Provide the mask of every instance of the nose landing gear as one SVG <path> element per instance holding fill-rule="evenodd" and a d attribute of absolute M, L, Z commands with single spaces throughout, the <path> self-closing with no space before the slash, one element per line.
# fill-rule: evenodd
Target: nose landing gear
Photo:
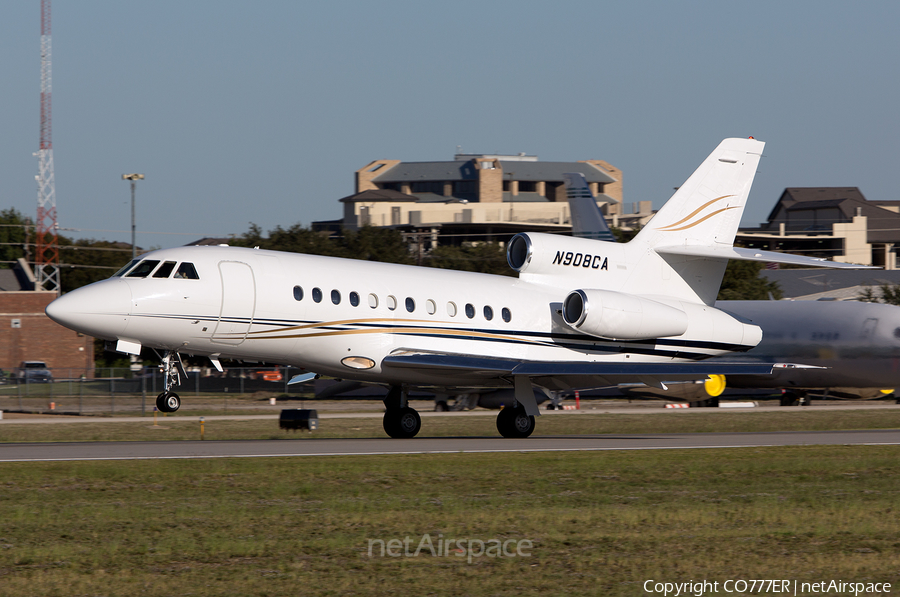
<path fill-rule="evenodd" d="M 187 377 L 181 358 L 177 351 L 169 350 L 161 357 L 161 363 L 160 367 L 164 374 L 165 382 L 165 390 L 159 394 L 156 400 L 156 407 L 160 412 L 169 413 L 177 411 L 181 405 L 181 400 L 179 396 L 170 389 L 174 386 L 180 385 L 181 374 Z"/>
<path fill-rule="evenodd" d="M 156 402 L 157 409 L 161 412 L 168 413 L 177 411 L 181 404 L 180 398 L 175 392 L 165 391 L 158 395 Z"/>

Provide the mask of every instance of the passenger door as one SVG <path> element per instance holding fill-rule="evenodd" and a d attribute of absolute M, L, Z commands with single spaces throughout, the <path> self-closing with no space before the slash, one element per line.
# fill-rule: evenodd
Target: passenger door
<path fill-rule="evenodd" d="M 219 318 L 211 340 L 217 343 L 232 345 L 239 345 L 245 340 L 253 321 L 256 305 L 255 280 L 253 272 L 250 266 L 242 262 L 222 261 L 218 264 L 222 283 L 222 298 Z"/>

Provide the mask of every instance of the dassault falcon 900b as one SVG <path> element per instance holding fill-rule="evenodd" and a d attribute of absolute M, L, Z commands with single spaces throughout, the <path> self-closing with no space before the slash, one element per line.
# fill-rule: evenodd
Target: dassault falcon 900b
<path fill-rule="evenodd" d="M 392 437 L 414 437 L 422 424 L 418 413 L 406 404 L 409 388 L 426 388 L 445 393 L 460 393 L 472 388 L 513 388 L 516 402 L 498 413 L 497 430 L 505 437 L 527 437 L 533 431 L 538 410 L 534 387 L 556 390 L 638 381 L 660 388 L 668 381 L 702 379 L 711 374 L 769 374 L 773 363 L 697 363 L 708 357 L 749 350 L 761 340 L 761 329 L 713 307 L 727 259 L 804 262 L 813 265 L 843 265 L 732 247 L 764 143 L 751 139 L 725 139 L 632 241 L 626 244 L 534 233 L 517 234 L 508 245 L 508 262 L 519 278 L 233 247 L 194 246 L 151 251 L 107 279 L 67 293 L 47 306 L 47 316 L 68 328 L 115 343 L 116 350 L 137 355 L 143 346 L 161 351 L 167 386 L 156 401 L 160 411 L 173 412 L 181 400 L 171 389 L 180 382 L 180 353 L 207 356 L 220 369 L 220 358 L 278 363 L 300 367 L 312 373 L 386 385 L 384 429 Z"/>

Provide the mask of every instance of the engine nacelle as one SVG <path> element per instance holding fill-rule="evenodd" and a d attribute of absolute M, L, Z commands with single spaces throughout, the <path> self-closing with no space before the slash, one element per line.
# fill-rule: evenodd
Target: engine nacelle
<path fill-rule="evenodd" d="M 519 273 L 536 274 L 581 274 L 591 272 L 602 273 L 610 270 L 610 259 L 621 254 L 624 245 L 591 239 L 580 238 L 539 233 L 519 233 L 510 240 L 507 247 L 507 259 L 511 268 Z"/>
<path fill-rule="evenodd" d="M 611 339 L 638 340 L 681 335 L 688 329 L 689 317 L 683 310 L 646 298 L 613 291 L 593 289 L 571 291 L 563 303 L 563 318 L 568 325 L 581 332 L 594 336 Z"/>

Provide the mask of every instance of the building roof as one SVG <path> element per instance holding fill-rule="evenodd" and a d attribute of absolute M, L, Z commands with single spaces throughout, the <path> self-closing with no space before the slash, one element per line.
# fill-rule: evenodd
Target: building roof
<path fill-rule="evenodd" d="M 778 215 L 782 210 L 795 214 L 810 210 L 834 209 L 840 212 L 840 219 L 834 222 L 850 222 L 856 214 L 867 217 L 867 242 L 900 242 L 900 213 L 895 212 L 900 206 L 900 202 L 882 201 L 868 201 L 857 187 L 813 187 L 811 188 L 786 188 L 768 217 L 769 223 L 763 227 L 769 229 L 777 226 Z"/>
<path fill-rule="evenodd" d="M 371 179 L 379 184 L 399 182 L 440 181 L 454 181 L 477 180 L 478 176 L 474 161 L 448 161 L 444 162 L 402 162 Z M 504 180 L 564 182 L 563 174 L 569 172 L 581 172 L 587 181 L 606 184 L 617 180 L 593 165 L 583 162 L 540 162 L 506 161 L 500 160 L 500 165 L 504 173 Z"/>
<path fill-rule="evenodd" d="M 0 291 L 33 291 L 35 288 L 35 280 L 33 272 L 30 266 L 24 258 L 19 258 L 15 264 L 10 268 L 0 269 Z"/>
<path fill-rule="evenodd" d="M 564 173 L 577 172 L 583 174 L 589 183 L 609 183 L 616 182 L 616 179 L 591 164 L 583 162 L 510 162 L 500 161 L 501 166 L 505 174 L 512 174 L 511 180 L 528 181 L 543 181 L 564 182 Z"/>
<path fill-rule="evenodd" d="M 18 291 L 33 290 L 33 287 L 27 283 L 17 271 L 13 269 L 0 269 L 0 291 Z"/>
<path fill-rule="evenodd" d="M 373 178 L 374 182 L 383 183 L 400 182 L 435 181 L 448 181 L 477 180 L 477 171 L 474 162 L 446 161 L 442 162 L 402 162 L 390 168 Z"/>
<path fill-rule="evenodd" d="M 415 196 L 406 194 L 390 189 L 374 189 L 360 192 L 340 199 L 339 201 L 344 203 L 353 202 L 351 203 L 362 202 L 415 202 L 419 199 Z"/>

